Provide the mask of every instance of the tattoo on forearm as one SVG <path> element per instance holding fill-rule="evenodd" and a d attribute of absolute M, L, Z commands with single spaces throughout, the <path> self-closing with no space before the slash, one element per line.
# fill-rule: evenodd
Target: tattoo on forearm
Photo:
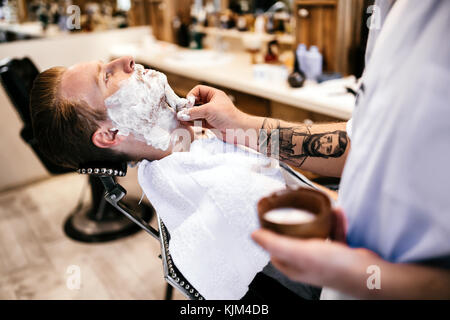
<path fill-rule="evenodd" d="M 288 162 L 294 166 L 301 167 L 308 157 L 331 158 L 337 158 L 342 156 L 346 151 L 348 144 L 348 138 L 345 131 L 336 131 L 314 134 L 312 134 L 308 125 L 300 125 L 290 126 L 286 123 L 282 124 L 281 120 L 270 119 L 266 118 L 263 123 L 260 133 L 260 137 L 259 141 L 260 151 L 266 154 L 280 159 L 280 160 Z"/>

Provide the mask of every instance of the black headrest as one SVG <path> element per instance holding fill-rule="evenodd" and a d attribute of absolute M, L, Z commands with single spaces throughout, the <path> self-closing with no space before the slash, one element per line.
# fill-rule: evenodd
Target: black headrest
<path fill-rule="evenodd" d="M 96 176 L 117 176 L 122 177 L 126 175 L 127 171 L 127 163 L 118 163 L 96 162 L 92 162 L 81 165 L 77 172 L 81 174 L 86 174 Z"/>
<path fill-rule="evenodd" d="M 26 127 L 31 127 L 31 119 L 29 107 L 30 93 L 35 79 L 39 73 L 39 71 L 32 61 L 26 57 L 22 59 L 5 59 L 0 62 L 0 77 L 4 88 L 20 116 Z"/>
<path fill-rule="evenodd" d="M 73 170 L 56 165 L 44 156 L 39 149 L 38 144 L 33 134 L 29 104 L 31 90 L 35 79 L 39 73 L 39 71 L 32 61 L 26 57 L 21 59 L 11 59 L 7 58 L 0 61 L 0 75 L 1 83 L 3 86 L 12 103 L 23 122 L 24 126 L 20 133 L 23 140 L 30 145 L 40 160 L 50 173 L 55 174 L 70 172 Z"/>

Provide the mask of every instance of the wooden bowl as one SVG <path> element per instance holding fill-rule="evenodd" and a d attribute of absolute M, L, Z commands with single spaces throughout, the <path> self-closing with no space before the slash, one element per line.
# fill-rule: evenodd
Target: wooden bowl
<path fill-rule="evenodd" d="M 332 226 L 332 208 L 330 200 L 328 196 L 322 192 L 314 189 L 304 188 L 288 189 L 276 192 L 268 196 L 261 199 L 258 203 L 257 207 L 259 220 L 262 227 L 284 235 L 301 238 L 327 238 L 330 234 Z M 305 210 L 315 215 L 315 219 L 309 222 L 293 224 L 289 223 L 286 224 L 269 221 L 263 218 L 268 211 L 280 208 L 293 208 Z"/>

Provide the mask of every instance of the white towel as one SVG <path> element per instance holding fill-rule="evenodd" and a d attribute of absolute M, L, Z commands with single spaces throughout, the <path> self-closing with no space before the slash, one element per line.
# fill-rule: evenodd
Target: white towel
<path fill-rule="evenodd" d="M 175 153 L 158 161 L 144 161 L 140 164 L 138 177 L 140 185 L 162 219 L 170 233 L 171 237 L 169 248 L 175 264 L 186 279 L 207 299 L 239 299 L 244 296 L 252 279 L 269 261 L 269 255 L 253 242 L 249 234 L 259 227 L 256 205 L 260 198 L 274 191 L 285 188 L 285 183 L 277 163 L 262 155 L 250 152 L 246 149 L 222 142 L 216 138 L 211 138 L 193 141 L 190 152 Z"/>

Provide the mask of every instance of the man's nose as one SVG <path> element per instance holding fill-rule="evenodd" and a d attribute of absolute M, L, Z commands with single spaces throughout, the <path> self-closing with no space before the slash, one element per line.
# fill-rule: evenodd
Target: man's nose
<path fill-rule="evenodd" d="M 122 60 L 124 71 L 124 72 L 129 73 L 130 73 L 134 72 L 134 68 L 135 62 L 133 58 L 134 57 L 123 57 Z"/>
<path fill-rule="evenodd" d="M 123 72 L 128 73 L 132 73 L 134 72 L 134 68 L 135 62 L 133 58 L 128 56 L 127 57 L 123 57 L 115 60 L 110 63 L 110 66 L 115 69 L 118 70 L 123 70 Z"/>

